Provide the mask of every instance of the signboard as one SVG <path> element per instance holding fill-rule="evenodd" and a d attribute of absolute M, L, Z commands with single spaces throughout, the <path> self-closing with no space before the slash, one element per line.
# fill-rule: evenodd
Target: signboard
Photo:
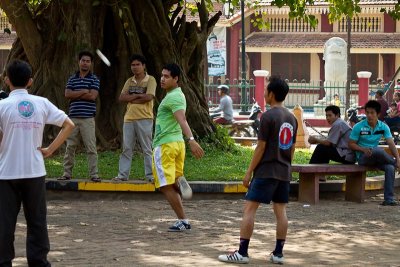
<path fill-rule="evenodd" d="M 214 27 L 213 32 L 209 36 L 207 42 L 207 47 L 208 69 L 208 76 L 221 76 L 226 75 L 226 27 Z"/>

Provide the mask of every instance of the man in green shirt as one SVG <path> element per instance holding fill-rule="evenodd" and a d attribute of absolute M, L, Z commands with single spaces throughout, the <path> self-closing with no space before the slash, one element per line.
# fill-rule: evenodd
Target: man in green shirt
<path fill-rule="evenodd" d="M 204 151 L 195 140 L 185 117 L 186 105 L 186 99 L 181 89 L 178 85 L 180 70 L 178 65 L 173 63 L 164 66 L 161 76 L 161 86 L 167 93 L 165 97 L 159 105 L 156 119 L 155 134 L 153 141 L 153 175 L 155 179 L 155 187 L 160 189 L 168 201 L 178 218 L 178 221 L 170 227 L 168 231 L 175 232 L 190 230 L 191 226 L 184 212 L 182 201 L 180 194 L 181 193 L 183 198 L 187 197 L 191 197 L 191 190 L 183 175 L 183 171 L 185 155 L 185 145 L 182 133 L 187 137 L 191 151 L 195 158 L 199 159 L 204 155 Z"/>

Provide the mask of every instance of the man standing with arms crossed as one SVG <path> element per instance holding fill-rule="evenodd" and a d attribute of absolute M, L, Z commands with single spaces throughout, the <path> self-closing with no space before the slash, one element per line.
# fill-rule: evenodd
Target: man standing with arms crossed
<path fill-rule="evenodd" d="M 0 266 L 12 266 L 12 261 L 15 257 L 14 242 L 14 235 L 18 215 L 22 203 L 27 226 L 26 253 L 29 267 L 47 267 L 51 266 L 47 259 L 47 255 L 50 249 L 46 217 L 47 210 L 46 203 L 45 177 L 46 173 L 44 159 L 52 155 L 57 148 L 61 145 L 72 131 L 74 127 L 73 123 L 64 112 L 60 110 L 45 98 L 28 94 L 27 88 L 31 86 L 32 82 L 31 76 L 32 72 L 31 68 L 26 62 L 19 60 L 13 60 L 7 65 L 5 82 L 10 88 L 11 92 L 8 98 L 0 101 L 0 229 Z M 46 124 L 56 125 L 62 128 L 58 135 L 48 147 L 42 148 L 43 131 Z"/>
<path fill-rule="evenodd" d="M 277 221 L 276 234 L 276 247 L 269 257 L 272 263 L 282 264 L 284 262 L 283 249 L 286 237 L 288 225 L 288 220 L 286 214 L 286 208 L 289 197 L 289 190 L 291 175 L 291 164 L 295 148 L 297 129 L 297 121 L 293 114 L 282 105 L 289 90 L 289 88 L 285 81 L 276 76 L 271 76 L 265 92 L 265 97 L 266 103 L 270 105 L 271 109 L 262 114 L 260 130 L 257 145 L 250 165 L 243 180 L 243 184 L 248 190 L 245 196 L 246 201 L 244 207 L 243 216 L 240 231 L 240 239 L 239 250 L 227 255 L 221 255 L 217 258 L 221 261 L 232 263 L 249 263 L 248 247 L 253 231 L 256 212 L 261 203 L 269 204 L 272 200 L 274 213 Z"/>
<path fill-rule="evenodd" d="M 205 154 L 200 146 L 195 140 L 185 117 L 186 107 L 186 99 L 181 89 L 178 85 L 180 73 L 180 68 L 176 63 L 164 65 L 161 76 L 161 86 L 167 93 L 158 108 L 153 146 L 153 173 L 155 181 L 155 187 L 160 189 L 179 219 L 167 230 L 173 232 L 178 232 L 190 230 L 191 226 L 185 214 L 180 193 L 182 193 L 182 197 L 191 196 L 191 189 L 183 176 L 183 172 L 185 156 L 185 145 L 182 132 L 188 140 L 191 151 L 195 158 L 199 159 Z"/>
<path fill-rule="evenodd" d="M 153 100 L 155 96 L 157 84 L 153 76 L 148 75 L 145 71 L 146 65 L 146 59 L 140 55 L 133 55 L 130 60 L 131 64 L 131 70 L 134 75 L 127 80 L 120 94 L 119 101 L 127 103 L 126 112 L 124 117 L 123 134 L 123 151 L 120 157 L 119 164 L 119 171 L 118 176 L 113 179 L 113 181 L 127 181 L 129 178 L 133 153 L 136 142 L 138 140 L 142 149 L 144 157 L 145 177 L 149 182 L 153 182 L 152 167 L 152 151 L 151 147 L 153 126 Z"/>
<path fill-rule="evenodd" d="M 96 138 L 95 131 L 96 100 L 100 87 L 100 80 L 90 71 L 93 58 L 93 54 L 88 51 L 83 51 L 79 53 L 79 71 L 69 78 L 65 91 L 65 97 L 70 100 L 69 111 L 69 116 L 76 126 L 73 132 L 67 140 L 67 145 L 64 160 L 64 175 L 58 180 L 70 180 L 72 176 L 72 170 L 74 165 L 75 151 L 79 143 L 79 135 L 81 135 L 87 153 L 89 169 L 90 180 L 94 182 L 102 182 L 98 175 Z"/>

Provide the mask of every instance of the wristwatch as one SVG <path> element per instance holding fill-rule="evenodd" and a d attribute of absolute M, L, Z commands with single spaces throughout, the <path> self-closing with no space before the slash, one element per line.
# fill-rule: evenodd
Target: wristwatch
<path fill-rule="evenodd" d="M 194 141 L 195 139 L 193 136 L 191 137 L 190 138 L 189 136 L 188 141 Z"/>

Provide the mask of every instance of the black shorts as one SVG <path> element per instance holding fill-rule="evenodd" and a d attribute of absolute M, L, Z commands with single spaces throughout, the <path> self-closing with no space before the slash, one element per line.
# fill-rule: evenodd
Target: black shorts
<path fill-rule="evenodd" d="M 271 201 L 275 203 L 288 203 L 289 198 L 289 194 L 290 182 L 288 181 L 283 181 L 271 178 L 253 178 L 247 193 L 246 192 L 245 198 L 246 200 L 253 201 L 261 203 L 270 204 Z"/>

